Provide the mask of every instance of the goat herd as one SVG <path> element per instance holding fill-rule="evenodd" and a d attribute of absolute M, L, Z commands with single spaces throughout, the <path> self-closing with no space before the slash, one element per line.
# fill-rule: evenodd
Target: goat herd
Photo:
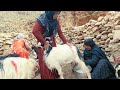
<path fill-rule="evenodd" d="M 91 79 L 91 75 L 89 70 L 87 66 L 86 66 L 84 62 L 78 53 L 79 52 L 80 54 L 80 51 L 74 46 L 70 46 L 66 44 L 62 45 L 57 45 L 57 47 L 53 47 L 48 56 L 45 57 L 45 62 L 48 67 L 50 70 L 55 69 L 57 70 L 59 75 L 60 75 L 60 79 L 64 79 L 62 67 L 63 67 L 68 64 L 74 62 L 78 64 L 78 65 L 85 74 L 88 79 Z M 1 60 L 0 65 L 0 79 L 34 79 L 38 73 L 36 74 L 37 70 L 38 71 L 40 72 L 38 62 L 35 60 L 31 58 L 29 59 L 18 57 L 9 57 L 3 60 Z"/>

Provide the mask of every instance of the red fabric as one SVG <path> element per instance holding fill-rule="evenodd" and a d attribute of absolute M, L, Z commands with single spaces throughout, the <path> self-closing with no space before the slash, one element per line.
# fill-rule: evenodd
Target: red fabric
<path fill-rule="evenodd" d="M 40 26 L 38 22 L 36 22 L 32 32 L 34 36 L 35 36 L 37 40 L 43 44 L 47 43 L 46 42 L 44 38 L 42 36 L 44 32 L 44 28 Z"/>
<path fill-rule="evenodd" d="M 45 28 L 44 30 L 44 26 L 43 28 L 38 22 L 36 22 L 32 32 L 35 37 L 36 37 L 38 41 L 44 44 L 46 43 L 45 39 L 41 36 L 43 35 Z M 67 41 L 67 40 L 63 34 L 61 30 L 61 28 L 59 22 L 58 23 L 58 34 L 61 39 L 63 42 L 64 43 L 68 42 Z"/>
<path fill-rule="evenodd" d="M 38 56 L 40 69 L 41 79 L 55 79 L 59 77 L 58 73 L 56 72 L 58 71 L 51 72 L 53 71 L 49 70 L 44 61 L 43 56 L 43 52 L 42 48 L 39 47 L 38 50 Z"/>
<path fill-rule="evenodd" d="M 11 61 L 11 62 L 14 67 L 17 73 L 17 66 L 15 62 L 13 61 Z"/>
<path fill-rule="evenodd" d="M 39 47 L 38 50 L 38 56 L 40 69 L 41 77 L 41 79 L 55 79 L 59 77 L 58 72 L 56 70 L 52 71 L 48 69 L 48 68 L 44 62 L 43 57 L 43 52 L 42 48 Z M 41 36 L 43 35 L 45 28 L 44 30 L 44 26 L 43 28 L 38 22 L 36 22 L 32 32 L 35 37 L 37 38 L 38 42 L 40 42 L 44 44 L 46 43 L 45 39 Z M 59 21 L 58 23 L 58 34 L 61 39 L 62 39 L 63 43 L 66 43 L 67 41 L 62 32 L 60 26 Z M 56 42 L 55 38 L 50 39 L 52 40 L 52 46 L 55 47 L 56 47 Z"/>
<path fill-rule="evenodd" d="M 21 57 L 25 58 L 29 58 L 29 54 L 25 48 L 25 40 L 23 39 L 18 39 L 20 40 L 16 40 L 12 43 L 11 47 L 12 47 L 10 50 L 10 54 L 15 53 L 16 53 Z"/>

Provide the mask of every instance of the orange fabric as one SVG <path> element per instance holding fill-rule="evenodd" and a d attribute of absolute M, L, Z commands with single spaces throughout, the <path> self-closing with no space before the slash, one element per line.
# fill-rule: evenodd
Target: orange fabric
<path fill-rule="evenodd" d="M 13 53 L 17 53 L 20 57 L 27 58 L 29 58 L 29 54 L 25 48 L 25 40 L 23 39 L 18 39 L 20 40 L 16 40 L 13 42 L 11 47 L 12 47 L 10 51 L 11 55 Z"/>

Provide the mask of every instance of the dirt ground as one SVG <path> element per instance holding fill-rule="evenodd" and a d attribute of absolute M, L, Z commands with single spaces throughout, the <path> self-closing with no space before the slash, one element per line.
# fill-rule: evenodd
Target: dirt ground
<path fill-rule="evenodd" d="M 83 76 L 85 75 L 81 73 L 73 72 L 72 68 L 73 69 L 71 65 L 72 64 L 67 64 L 66 66 L 62 68 L 64 74 L 62 75 L 64 75 L 64 79 L 87 79 Z M 36 79 L 40 79 L 40 73 L 39 75 L 34 78 Z"/>
<path fill-rule="evenodd" d="M 23 33 L 28 36 L 27 40 L 30 42 L 35 42 L 35 37 L 31 34 L 32 28 L 33 30 L 34 23 L 37 17 L 42 13 L 44 12 L 42 11 L 0 11 L 0 33 L 9 33 L 7 32 L 11 33 L 13 32 L 18 33 L 20 33 L 18 32 Z M 68 27 L 68 29 L 77 25 L 82 25 L 86 23 L 91 19 L 96 19 L 100 16 L 103 16 L 107 13 L 103 11 L 100 11 L 102 12 L 97 11 L 93 13 L 94 12 L 80 11 L 64 11 L 60 14 L 59 18 L 61 25 L 61 27 L 64 33 L 64 28 Z M 76 76 L 76 74 L 73 74 L 71 65 L 69 63 L 67 66 L 63 68 L 64 75 L 65 79 L 79 79 Z M 120 30 L 116 30 L 114 36 L 114 38 L 116 38 L 120 37 Z M 40 79 L 40 77 L 38 76 L 34 79 Z M 8 53 L 8 51 L 3 51 L 5 52 L 4 55 Z M 82 74 L 81 77 L 82 79 Z M 9 46 L 8 48 L 10 48 Z"/>

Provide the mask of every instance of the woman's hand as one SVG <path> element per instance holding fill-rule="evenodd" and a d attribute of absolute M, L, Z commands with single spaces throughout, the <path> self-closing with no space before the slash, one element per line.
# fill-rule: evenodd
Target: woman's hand
<path fill-rule="evenodd" d="M 115 57 L 114 60 L 115 65 L 116 64 L 120 63 L 120 57 Z"/>
<path fill-rule="evenodd" d="M 46 42 L 44 46 L 44 49 L 47 50 L 48 50 L 48 49 L 50 45 L 50 44 Z"/>

